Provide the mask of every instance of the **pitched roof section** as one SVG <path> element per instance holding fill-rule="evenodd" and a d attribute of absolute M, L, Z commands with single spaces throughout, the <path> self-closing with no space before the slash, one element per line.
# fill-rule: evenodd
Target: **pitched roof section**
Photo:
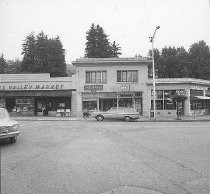
<path fill-rule="evenodd" d="M 137 63 L 144 64 L 152 62 L 151 60 L 146 57 L 135 57 L 131 58 L 80 58 L 75 60 L 77 61 L 72 61 L 72 64 L 75 65 L 93 64 L 97 64 L 101 63 L 106 64 L 113 64 L 113 63 L 117 64 L 121 63 L 119 64 L 126 63 Z"/>

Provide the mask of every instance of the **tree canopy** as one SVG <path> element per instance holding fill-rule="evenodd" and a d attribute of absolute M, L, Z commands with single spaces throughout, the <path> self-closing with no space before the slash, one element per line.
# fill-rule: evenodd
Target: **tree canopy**
<path fill-rule="evenodd" d="M 197 43 L 192 44 L 189 50 L 190 51 L 186 51 L 184 47 L 177 47 L 179 48 L 171 47 L 167 47 L 163 48 L 161 52 L 157 49 L 154 49 L 154 55 L 156 72 L 156 76 L 160 78 L 182 78 L 186 77 L 193 78 L 210 80 L 210 50 L 209 48 L 204 41 L 200 41 Z M 149 67 L 149 74 L 151 78 L 151 64 Z M 151 49 L 149 52 L 149 56 L 151 56 Z"/>
<path fill-rule="evenodd" d="M 196 43 L 192 44 L 189 50 L 189 58 L 190 60 L 189 67 L 191 70 L 191 77 L 193 78 L 197 78 L 210 80 L 210 48 L 203 40 Z"/>
<path fill-rule="evenodd" d="M 23 45 L 22 46 L 22 51 L 23 59 L 21 67 L 21 72 L 28 73 L 50 73 L 51 76 L 54 77 L 66 76 L 66 74 L 65 51 L 58 35 L 56 38 L 50 38 L 42 32 L 35 36 L 33 32 L 26 37 L 26 38 Z"/>
<path fill-rule="evenodd" d="M 85 51 L 85 57 L 90 58 L 102 58 L 119 57 L 120 54 L 121 56 L 121 51 L 120 53 L 121 48 L 119 46 L 115 41 L 112 43 L 109 41 L 108 36 L 109 35 L 106 35 L 103 29 L 103 28 L 98 25 L 94 26 L 96 25 L 93 23 L 90 28 L 90 30 L 86 32 L 86 39 L 87 39 Z"/>

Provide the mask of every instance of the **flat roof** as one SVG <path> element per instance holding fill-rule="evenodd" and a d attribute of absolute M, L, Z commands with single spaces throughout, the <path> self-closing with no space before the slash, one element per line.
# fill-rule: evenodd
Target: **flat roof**
<path fill-rule="evenodd" d="M 105 63 L 109 64 L 110 63 L 130 63 L 128 62 L 137 63 L 149 63 L 153 61 L 146 57 L 131 57 L 129 58 L 80 58 L 75 60 L 77 61 L 72 61 L 73 66 L 74 65 L 85 64 L 90 64 Z"/>
<path fill-rule="evenodd" d="M 208 86 L 206 85 L 210 86 L 210 80 L 197 79 L 191 78 L 157 78 L 156 80 L 155 78 L 155 83 L 158 84 L 199 84 L 204 85 Z M 147 83 L 148 85 L 152 85 L 153 83 L 153 79 L 151 78 L 149 78 Z"/>
<path fill-rule="evenodd" d="M 48 73 L 35 73 L 33 74 L 0 74 L 0 83 L 7 82 L 28 82 L 45 81 L 50 81 L 67 82 L 72 81 L 72 77 L 50 77 L 50 74 Z"/>

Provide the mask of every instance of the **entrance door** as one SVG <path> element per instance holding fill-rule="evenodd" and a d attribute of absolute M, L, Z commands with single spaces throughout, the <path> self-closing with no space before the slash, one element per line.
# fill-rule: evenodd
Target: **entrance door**
<path fill-rule="evenodd" d="M 112 107 L 117 107 L 117 99 L 99 99 L 99 110 L 106 111 L 110 110 Z"/>
<path fill-rule="evenodd" d="M 135 98 L 135 109 L 138 113 L 139 112 L 140 115 L 142 115 L 142 99 L 140 98 Z"/>
<path fill-rule="evenodd" d="M 16 102 L 15 103 L 15 98 L 7 98 L 6 101 L 6 110 L 7 108 L 8 112 L 12 112 L 13 108 L 14 109 Z"/>

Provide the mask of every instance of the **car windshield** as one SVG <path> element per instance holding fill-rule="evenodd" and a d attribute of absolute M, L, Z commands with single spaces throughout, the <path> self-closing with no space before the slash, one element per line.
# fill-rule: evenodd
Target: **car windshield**
<path fill-rule="evenodd" d="M 0 120 L 9 119 L 9 115 L 7 111 L 4 109 L 0 109 Z"/>
<path fill-rule="evenodd" d="M 117 109 L 117 107 L 113 107 L 109 110 L 107 111 L 109 112 L 115 112 Z"/>

